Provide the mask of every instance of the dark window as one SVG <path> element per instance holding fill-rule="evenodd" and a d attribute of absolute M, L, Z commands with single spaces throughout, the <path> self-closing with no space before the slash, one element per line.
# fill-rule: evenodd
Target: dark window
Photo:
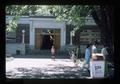
<path fill-rule="evenodd" d="M 11 31 L 6 31 L 6 43 L 16 43 L 16 29 L 15 29 Z"/>

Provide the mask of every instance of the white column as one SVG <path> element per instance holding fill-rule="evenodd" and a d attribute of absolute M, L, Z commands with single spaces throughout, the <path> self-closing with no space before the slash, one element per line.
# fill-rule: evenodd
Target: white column
<path fill-rule="evenodd" d="M 30 21 L 30 39 L 29 37 L 30 41 L 30 45 L 34 46 L 34 36 L 35 38 L 34 34 L 33 21 Z"/>
<path fill-rule="evenodd" d="M 72 40 L 72 30 L 70 33 L 70 45 L 73 45 Z"/>
<path fill-rule="evenodd" d="M 22 30 L 22 42 L 24 45 L 25 41 L 25 39 L 24 41 L 25 37 L 25 30 Z"/>
<path fill-rule="evenodd" d="M 65 46 L 66 42 L 66 30 L 65 23 L 62 23 L 61 30 L 61 46 Z"/>

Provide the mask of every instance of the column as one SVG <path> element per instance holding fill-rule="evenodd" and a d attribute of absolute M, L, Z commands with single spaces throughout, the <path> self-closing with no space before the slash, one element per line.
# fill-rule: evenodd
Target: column
<path fill-rule="evenodd" d="M 70 33 L 70 45 L 73 45 L 72 40 L 72 30 Z"/>
<path fill-rule="evenodd" d="M 25 30 L 22 30 L 22 42 L 24 45 L 25 41 Z"/>

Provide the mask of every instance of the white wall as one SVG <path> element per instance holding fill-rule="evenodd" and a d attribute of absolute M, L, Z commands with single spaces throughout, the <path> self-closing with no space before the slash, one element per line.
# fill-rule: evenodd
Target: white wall
<path fill-rule="evenodd" d="M 7 43 L 6 46 L 6 54 L 7 52 L 11 54 L 16 54 L 16 50 L 20 50 L 20 52 L 23 56 L 25 53 L 25 45 L 23 44 L 10 43 Z"/>
<path fill-rule="evenodd" d="M 19 19 L 18 24 L 30 24 L 30 45 L 34 46 L 35 44 L 35 28 L 50 28 L 57 29 L 61 29 L 61 35 L 60 38 L 61 36 L 60 42 L 61 40 L 60 45 L 63 46 L 66 44 L 66 29 L 65 22 L 58 22 L 54 19 L 56 18 L 32 18 L 28 16 L 23 16 L 25 17 L 22 17 Z M 8 23 L 11 18 L 12 17 L 8 17 L 7 19 L 6 17 L 6 23 Z M 32 48 L 34 48 L 33 46 Z"/>
<path fill-rule="evenodd" d="M 34 21 L 33 19 L 33 28 L 58 28 L 58 29 L 62 27 L 62 23 L 59 23 L 51 20 L 51 21 L 40 20 Z"/>
<path fill-rule="evenodd" d="M 34 39 L 35 41 L 35 32 L 34 34 L 35 30 L 33 28 L 33 21 L 31 19 L 30 24 L 30 40 L 29 38 L 30 42 L 30 45 L 34 46 L 35 42 Z"/>
<path fill-rule="evenodd" d="M 65 23 L 62 24 L 61 35 L 61 46 L 65 46 L 66 44 L 66 28 Z"/>
<path fill-rule="evenodd" d="M 33 24 L 31 28 L 33 28 L 33 30 L 31 34 L 32 36 L 31 37 L 36 35 L 34 34 L 33 36 L 33 33 L 35 33 L 34 30 L 35 32 L 35 28 L 48 28 L 57 29 L 61 29 L 61 37 L 60 35 L 61 39 L 60 42 L 61 40 L 60 45 L 63 46 L 67 43 L 65 43 L 66 41 L 66 27 L 64 22 L 57 22 L 54 20 L 39 20 L 35 21 L 37 20 L 33 21 L 35 20 L 31 21 L 33 22 Z M 33 41 L 35 41 L 35 37 L 34 39 L 33 37 L 34 40 L 30 40 L 32 41 L 32 43 L 31 41 L 31 46 L 33 44 L 34 46 L 35 42 L 34 43 Z"/>
<path fill-rule="evenodd" d="M 23 16 L 25 17 L 21 17 L 17 23 L 20 24 L 29 24 L 29 17 L 25 16 L 27 17 Z M 6 23 L 7 23 L 13 18 L 11 16 L 6 16 Z"/>

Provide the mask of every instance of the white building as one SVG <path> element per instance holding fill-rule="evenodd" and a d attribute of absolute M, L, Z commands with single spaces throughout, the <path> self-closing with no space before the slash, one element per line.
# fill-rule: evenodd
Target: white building
<path fill-rule="evenodd" d="M 54 16 L 21 16 L 18 22 L 18 27 L 15 31 L 10 33 L 10 32 L 6 34 L 7 38 L 6 45 L 6 51 L 13 54 L 16 54 L 16 51 L 19 50 L 21 51 L 21 54 L 25 54 L 25 52 L 27 49 L 26 45 L 28 45 L 29 49 L 34 50 L 38 49 L 39 50 L 46 49 L 50 49 L 51 45 L 49 45 L 50 43 L 50 36 L 54 37 L 53 38 L 53 44 L 54 44 L 56 49 L 59 50 L 61 50 L 65 48 L 63 47 L 69 44 L 70 44 L 70 31 L 69 29 L 71 28 L 67 28 L 66 23 L 64 22 L 60 22 L 56 21 L 56 17 Z M 86 25 L 89 26 L 94 26 L 92 25 L 96 26 L 95 22 L 94 21 L 90 19 L 92 21 L 88 21 L 88 19 L 87 18 Z M 7 25 L 10 20 L 11 20 L 11 16 L 6 16 L 6 23 Z M 23 31 L 24 29 L 25 31 L 24 38 L 23 36 L 22 30 Z M 24 43 L 26 44 L 23 44 L 23 37 L 25 42 Z M 84 39 L 83 37 L 82 39 Z M 81 37 L 80 38 L 81 40 Z"/>
<path fill-rule="evenodd" d="M 65 44 L 66 40 L 66 26 L 65 22 L 60 22 L 56 21 L 54 16 L 39 16 L 41 17 L 37 16 L 22 16 L 18 22 L 18 24 L 23 24 L 21 25 L 28 24 L 29 26 L 29 32 L 24 32 L 26 33 L 24 34 L 29 33 L 29 45 L 31 45 L 31 49 L 38 49 L 38 48 L 40 49 L 42 45 L 43 37 L 52 35 L 54 39 L 54 44 L 57 49 L 61 49 L 62 46 L 65 46 L 66 42 Z M 6 23 L 8 23 L 11 18 L 10 16 L 6 16 Z M 22 34 L 22 30 L 16 33 Z M 52 31 L 50 32 L 52 33 L 48 33 L 48 30 Z"/>

